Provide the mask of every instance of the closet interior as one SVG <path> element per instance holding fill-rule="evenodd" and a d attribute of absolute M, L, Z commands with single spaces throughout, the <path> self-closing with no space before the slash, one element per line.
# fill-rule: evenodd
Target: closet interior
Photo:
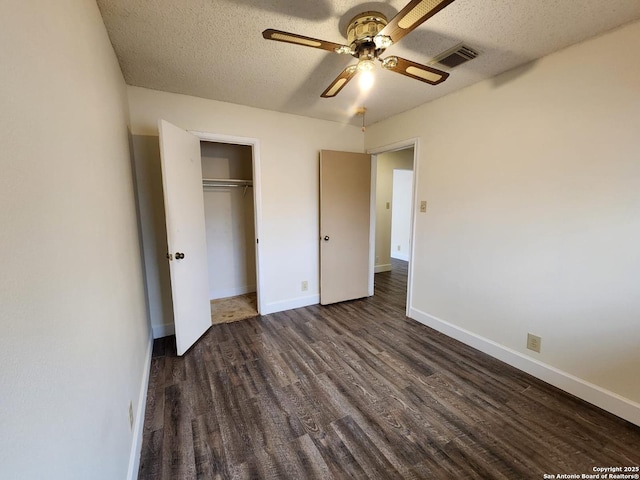
<path fill-rule="evenodd" d="M 212 323 L 225 323 L 257 316 L 256 284 L 255 225 L 252 155 L 252 146 L 201 141 L 202 172 L 207 248 L 207 254 Z"/>

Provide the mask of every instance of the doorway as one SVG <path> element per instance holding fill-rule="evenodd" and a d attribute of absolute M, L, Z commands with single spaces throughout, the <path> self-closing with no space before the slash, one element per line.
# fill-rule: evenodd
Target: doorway
<path fill-rule="evenodd" d="M 260 293 L 261 275 L 259 248 L 259 236 L 261 225 L 260 158 L 260 145 L 258 139 L 194 131 L 189 131 L 200 140 L 202 158 L 203 194 L 205 205 L 205 222 L 208 250 L 207 258 L 210 287 L 209 295 L 212 313 L 212 323 L 223 323 L 257 315 L 264 310 Z M 215 246 L 216 240 L 223 240 L 219 246 Z M 230 273 L 229 277 L 224 276 L 224 270 Z M 219 261 L 225 265 L 221 270 Z"/>
<path fill-rule="evenodd" d="M 212 324 L 226 323 L 258 316 L 256 266 L 254 250 L 255 234 L 255 220 L 253 186 L 252 147 L 248 145 L 202 141 L 200 143 L 203 184 L 203 191 L 207 252 L 207 261 L 209 284 L 209 295 Z"/>
<path fill-rule="evenodd" d="M 373 156 L 375 182 L 375 200 L 372 204 L 372 216 L 375 220 L 375 226 L 372 230 L 372 246 L 370 256 L 370 290 L 373 295 L 376 275 L 381 275 L 385 272 L 399 273 L 407 276 L 407 294 L 406 307 L 407 313 L 411 302 L 412 247 L 415 198 L 415 187 L 418 139 L 414 139 L 370 151 Z"/>

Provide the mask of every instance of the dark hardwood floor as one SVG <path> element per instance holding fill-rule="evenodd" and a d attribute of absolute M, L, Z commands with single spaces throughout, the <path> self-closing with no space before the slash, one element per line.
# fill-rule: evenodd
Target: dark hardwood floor
<path fill-rule="evenodd" d="M 139 479 L 341 479 L 345 478 L 514 479 L 542 479 L 544 474 L 594 474 L 592 467 L 635 466 L 640 464 L 640 428 L 609 414 L 490 357 L 405 317 L 406 262 L 394 262 L 394 271 L 376 274 L 376 296 L 324 307 L 314 306 L 212 327 L 183 358 L 176 357 L 173 337 L 155 341 L 144 427 Z"/>

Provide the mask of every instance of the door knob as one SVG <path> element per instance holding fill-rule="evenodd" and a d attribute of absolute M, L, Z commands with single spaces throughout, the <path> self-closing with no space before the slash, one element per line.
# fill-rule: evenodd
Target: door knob
<path fill-rule="evenodd" d="M 329 241 L 330 239 L 331 238 L 327 235 L 325 236 L 324 237 L 324 241 Z"/>
<path fill-rule="evenodd" d="M 185 255 L 184 253 L 176 252 L 175 257 L 177 259 L 184 259 Z"/>

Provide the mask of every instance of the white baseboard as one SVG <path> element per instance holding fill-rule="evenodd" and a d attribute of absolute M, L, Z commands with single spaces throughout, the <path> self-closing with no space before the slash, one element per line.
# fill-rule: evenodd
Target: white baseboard
<path fill-rule="evenodd" d="M 214 291 L 210 291 L 210 300 L 212 300 L 231 297 L 241 295 L 248 293 L 256 292 L 256 285 L 247 285 L 245 286 L 234 287 L 223 289 L 218 289 Z"/>
<path fill-rule="evenodd" d="M 504 362 L 537 378 L 624 419 L 640 427 L 640 404 L 544 363 L 469 331 L 414 308 L 410 308 L 409 317 L 442 333 Z"/>
<path fill-rule="evenodd" d="M 136 410 L 133 434 L 133 440 L 131 448 L 128 472 L 127 476 L 128 480 L 137 480 L 140 462 L 146 403 L 153 346 L 153 338 L 149 337 L 144 367 L 138 398 L 138 404 Z"/>
<path fill-rule="evenodd" d="M 391 264 L 381 264 L 379 265 L 375 265 L 374 269 L 374 273 L 379 273 L 393 270 Z"/>
<path fill-rule="evenodd" d="M 175 334 L 175 326 L 172 322 L 171 324 L 156 325 L 152 325 L 153 339 L 161 338 Z"/>
<path fill-rule="evenodd" d="M 405 261 L 409 261 L 409 255 L 404 253 L 401 253 L 395 252 L 390 254 L 391 258 L 397 259 Z"/>
<path fill-rule="evenodd" d="M 304 307 L 318 304 L 320 301 L 319 293 L 314 295 L 311 295 L 277 302 L 267 303 L 265 307 L 260 313 L 264 315 L 272 313 Z"/>

